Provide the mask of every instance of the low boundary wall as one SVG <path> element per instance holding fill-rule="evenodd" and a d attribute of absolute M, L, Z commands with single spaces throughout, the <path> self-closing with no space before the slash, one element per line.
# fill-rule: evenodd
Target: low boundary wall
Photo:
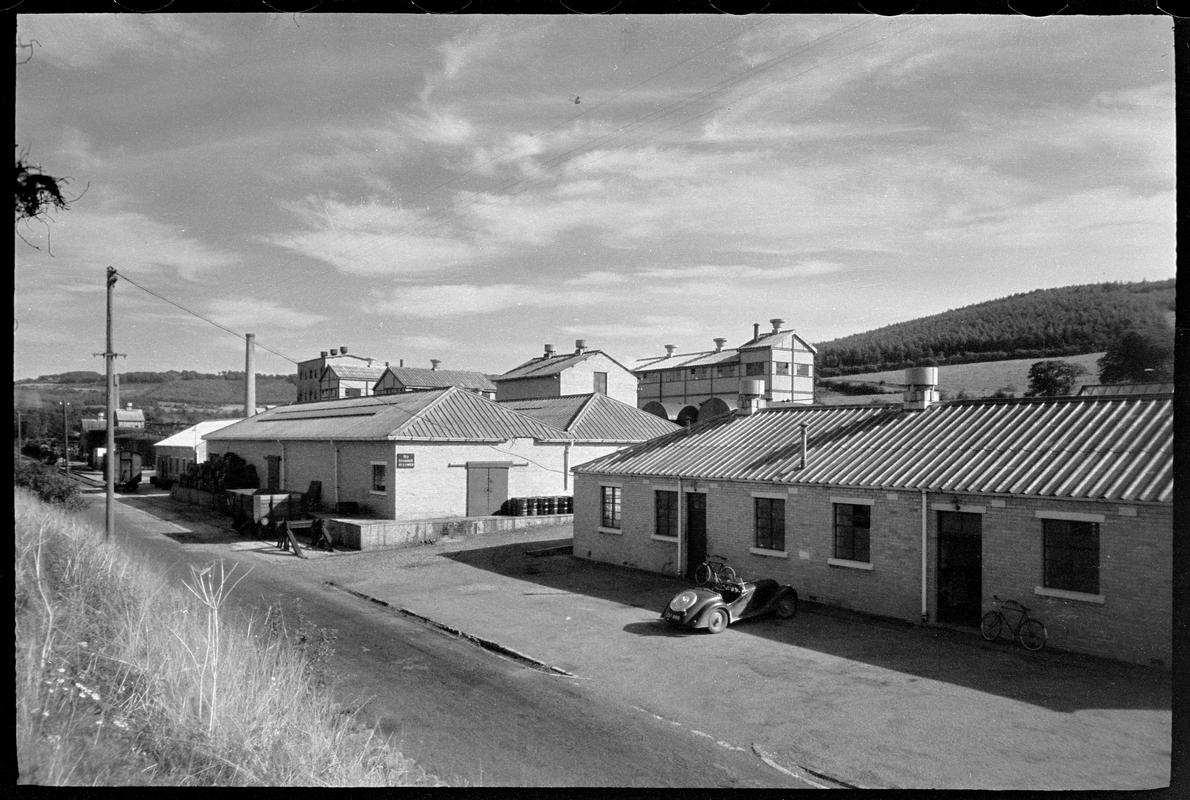
<path fill-rule="evenodd" d="M 535 516 L 494 516 L 403 521 L 399 520 L 365 520 L 331 519 L 325 523 L 337 545 L 362 551 L 397 548 L 433 542 L 443 537 L 479 535 L 535 527 L 569 524 L 573 522 L 573 514 Z"/>

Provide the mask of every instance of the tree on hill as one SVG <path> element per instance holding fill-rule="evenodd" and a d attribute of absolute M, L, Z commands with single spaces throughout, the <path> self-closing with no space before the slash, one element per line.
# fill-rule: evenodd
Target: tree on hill
<path fill-rule="evenodd" d="M 1155 329 L 1141 330 L 1130 330 L 1108 348 L 1104 355 L 1098 362 L 1100 382 L 1107 384 L 1169 381 L 1173 379 L 1174 348 L 1172 340 L 1165 332 Z"/>
<path fill-rule="evenodd" d="M 1033 363 L 1028 373 L 1029 385 L 1026 396 L 1034 396 L 1051 397 L 1071 394 L 1078 376 L 1086 372 L 1081 365 L 1062 360 L 1044 360 Z"/>

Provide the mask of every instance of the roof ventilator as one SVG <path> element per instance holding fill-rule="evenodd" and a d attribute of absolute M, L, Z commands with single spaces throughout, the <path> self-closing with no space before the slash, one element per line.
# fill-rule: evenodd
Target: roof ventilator
<path fill-rule="evenodd" d="M 765 381 L 757 379 L 744 379 L 740 381 L 739 396 L 739 411 L 742 416 L 749 416 L 766 406 L 766 401 L 764 396 L 765 388 Z"/>
<path fill-rule="evenodd" d="M 938 381 L 938 367 L 915 367 L 905 370 L 905 390 L 903 394 L 903 406 L 905 410 L 923 410 L 939 402 Z"/>

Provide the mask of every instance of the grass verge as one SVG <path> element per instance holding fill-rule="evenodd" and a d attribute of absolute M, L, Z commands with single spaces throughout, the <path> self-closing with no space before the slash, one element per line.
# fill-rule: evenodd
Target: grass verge
<path fill-rule="evenodd" d="M 193 570 L 180 587 L 170 584 L 65 509 L 46 504 L 24 488 L 14 487 L 15 547 L 15 653 L 16 739 L 20 783 L 46 785 L 360 786 L 441 786 L 348 711 L 336 706 L 324 689 L 325 664 L 333 648 L 333 632 L 310 628 L 298 615 L 297 626 L 287 625 L 279 609 L 270 609 L 263 621 L 228 616 L 223 603 L 242 575 L 218 562 Z"/>

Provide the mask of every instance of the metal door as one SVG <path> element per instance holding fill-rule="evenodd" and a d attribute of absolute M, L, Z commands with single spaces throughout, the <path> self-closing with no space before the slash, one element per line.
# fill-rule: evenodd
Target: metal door
<path fill-rule="evenodd" d="M 502 464 L 498 465 L 489 463 L 468 463 L 467 468 L 467 516 L 485 516 L 494 514 L 499 510 L 508 498 L 508 465 Z"/>
<path fill-rule="evenodd" d="M 979 625 L 982 600 L 982 514 L 954 511 L 938 511 L 937 618 L 939 622 L 975 627 Z"/>
<path fill-rule="evenodd" d="M 687 561 L 686 559 L 686 578 L 693 580 L 695 570 L 706 559 L 707 553 L 706 518 L 706 495 L 702 493 L 690 492 L 685 494 L 685 510 L 684 521 Z"/>

